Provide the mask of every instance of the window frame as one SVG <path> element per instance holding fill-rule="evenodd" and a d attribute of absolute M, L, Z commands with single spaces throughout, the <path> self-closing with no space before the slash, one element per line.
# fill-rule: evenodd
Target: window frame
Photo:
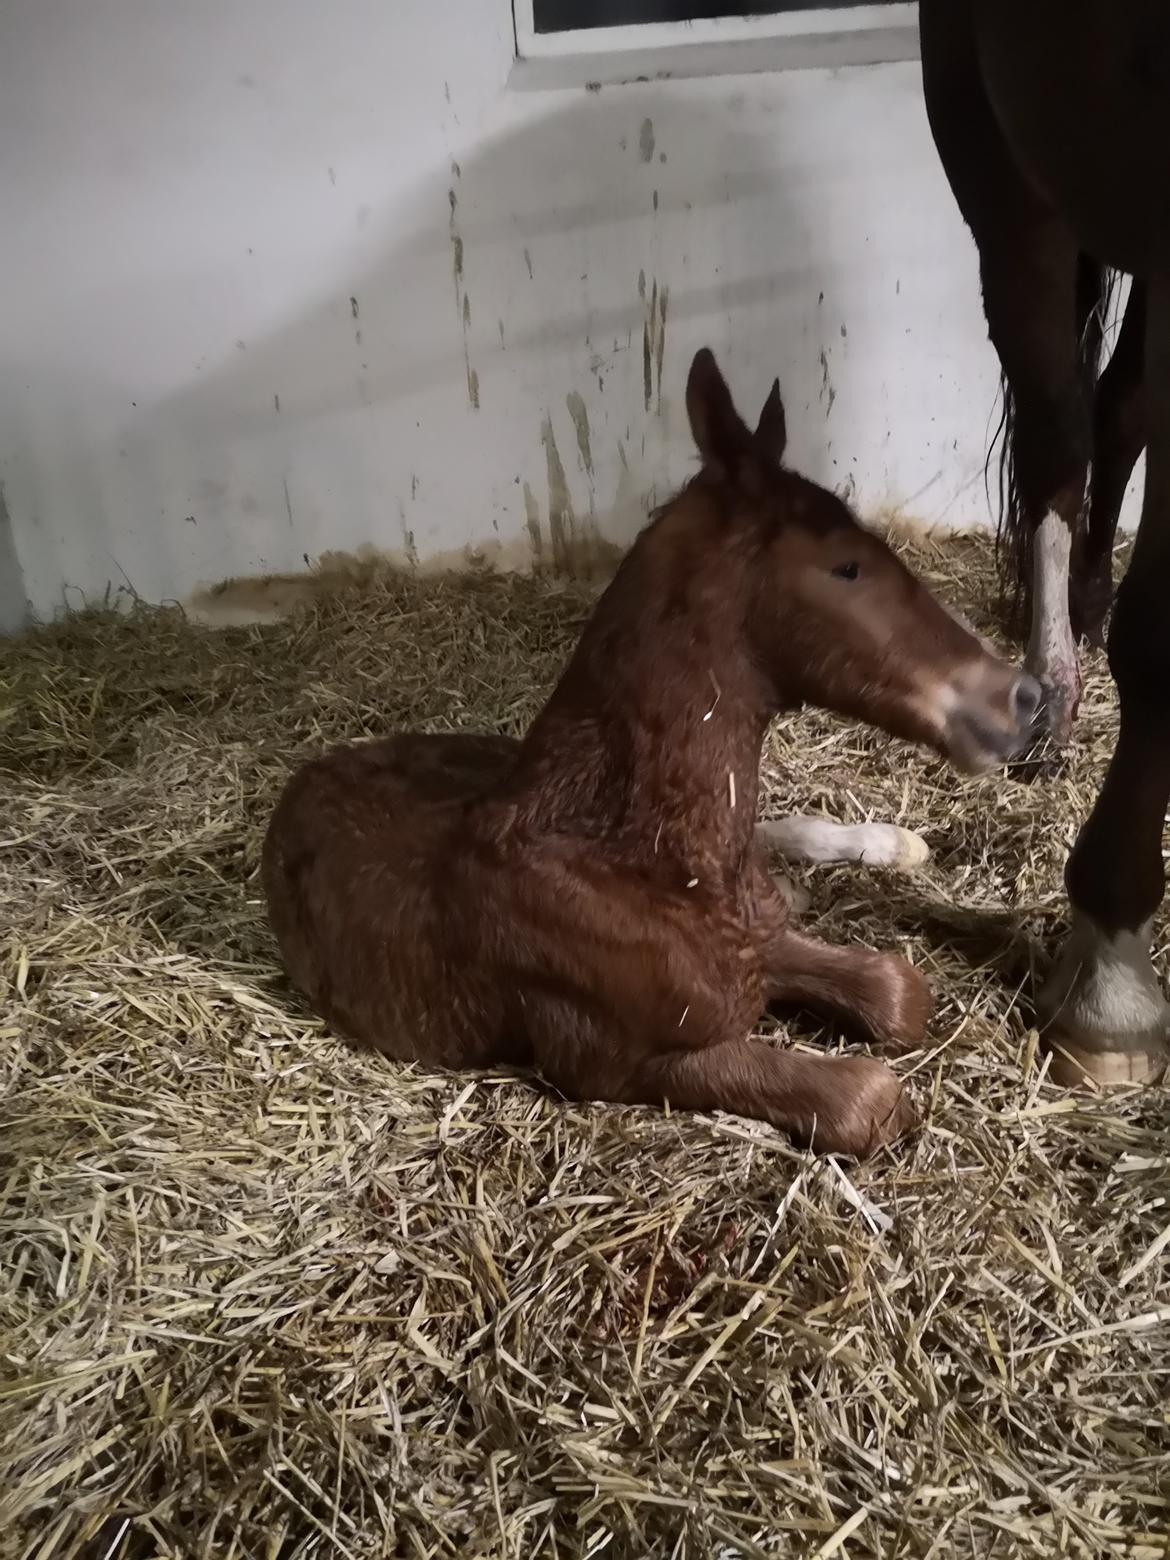
<path fill-rule="evenodd" d="M 887 63 L 918 59 L 918 5 L 912 0 L 834 8 L 815 7 L 763 16 L 750 15 L 545 33 L 535 31 L 534 0 L 512 0 L 515 57 L 510 84 L 518 88 L 595 87 L 647 80 Z"/>

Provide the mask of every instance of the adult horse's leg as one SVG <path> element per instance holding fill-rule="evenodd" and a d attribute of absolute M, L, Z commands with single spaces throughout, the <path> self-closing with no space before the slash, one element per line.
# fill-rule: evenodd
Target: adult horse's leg
<path fill-rule="evenodd" d="M 1170 789 L 1170 620 L 1165 597 L 1170 575 L 1170 279 L 1149 283 L 1145 355 L 1148 445 L 1143 509 L 1130 567 L 1118 591 L 1109 634 L 1109 659 L 1120 703 L 1120 734 L 1102 789 L 1067 864 L 1066 875 L 1073 927 L 1055 972 L 1039 1001 L 1044 1032 L 1053 1050 L 1053 1075 L 1072 1082 L 1086 1075 L 1099 1082 L 1152 1080 L 1170 1061 L 1170 1013 L 1149 958 L 1151 924 L 1165 893 L 1162 840 Z"/>
<path fill-rule="evenodd" d="M 1023 528 L 1018 556 L 1027 573 L 1031 623 L 1025 665 L 1045 689 L 1048 730 L 1057 742 L 1067 741 L 1079 702 L 1082 682 L 1069 605 L 1070 562 L 1074 536 L 1080 524 L 1088 472 L 1090 427 L 1075 333 L 1078 255 L 1073 239 L 1057 218 L 1039 216 L 1018 229 L 1019 246 L 985 241 L 980 255 L 985 311 L 992 340 L 1000 357 L 1013 405 L 1009 428 L 1012 481 L 1010 529 Z"/>
<path fill-rule="evenodd" d="M 1093 412 L 1093 455 L 1088 522 L 1082 548 L 1073 562 L 1071 602 L 1074 635 L 1101 644 L 1104 626 L 1113 598 L 1112 554 L 1122 502 L 1135 465 L 1145 445 L 1144 351 L 1146 324 L 1146 289 L 1143 281 L 1134 280 L 1113 354 L 1097 386 Z"/>
<path fill-rule="evenodd" d="M 978 248 L 987 323 L 1004 372 L 1009 410 L 1007 511 L 1000 524 L 1012 549 L 1015 582 L 1032 614 L 1026 667 L 1046 687 L 1048 727 L 1057 740 L 1066 740 L 1080 696 L 1080 673 L 1069 613 L 1069 569 L 1073 535 L 1080 521 L 1088 469 L 1091 430 L 1079 339 L 1087 321 L 1084 280 L 1089 270 L 1070 231 L 1019 172 L 982 85 L 970 0 L 919 0 L 923 80 L 928 118 L 946 175 Z"/>

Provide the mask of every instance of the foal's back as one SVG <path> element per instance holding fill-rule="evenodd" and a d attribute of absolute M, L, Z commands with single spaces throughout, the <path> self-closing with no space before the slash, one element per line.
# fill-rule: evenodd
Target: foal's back
<path fill-rule="evenodd" d="M 505 1016 L 494 993 L 476 981 L 468 909 L 482 915 L 487 909 L 469 881 L 486 865 L 470 844 L 469 826 L 477 802 L 501 784 L 514 764 L 519 744 L 500 736 L 402 734 L 386 740 L 336 749 L 307 764 L 291 779 L 278 804 L 263 847 L 262 876 L 270 917 L 291 980 L 332 1025 L 404 1059 L 424 1056 L 437 1065 L 471 1065 L 499 1059 Z M 452 1003 L 431 1033 L 428 1017 L 440 992 Z"/>

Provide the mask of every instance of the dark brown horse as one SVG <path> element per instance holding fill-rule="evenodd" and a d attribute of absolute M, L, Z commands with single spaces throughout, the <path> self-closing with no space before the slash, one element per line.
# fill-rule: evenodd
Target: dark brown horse
<path fill-rule="evenodd" d="M 592 615 L 560 683 L 521 744 L 494 736 L 405 734 L 327 754 L 292 778 L 270 823 L 262 868 L 270 915 L 290 977 L 337 1029 L 396 1056 L 454 1068 L 511 1063 L 536 1068 L 566 1096 L 727 1110 L 768 1120 L 821 1149 L 864 1154 L 895 1138 L 913 1119 L 910 1105 L 890 1068 L 870 1057 L 813 1058 L 750 1038 L 753 1025 L 770 1002 L 824 1008 L 879 1045 L 915 1045 L 923 1036 L 930 1000 L 923 976 L 895 954 L 834 947 L 797 932 L 765 865 L 755 828 L 761 744 L 771 717 L 806 700 L 936 748 L 970 771 L 1001 762 L 1026 739 L 1041 690 L 976 639 L 835 496 L 781 466 L 785 420 L 776 386 L 754 434 L 741 422 L 710 352 L 700 352 L 691 370 L 686 403 L 703 467 L 638 538 Z"/>
<path fill-rule="evenodd" d="M 977 20 L 981 0 L 920 0 L 922 68 L 928 117 L 944 169 L 978 247 L 984 306 L 990 335 L 1002 365 L 1005 414 L 1000 520 L 1004 577 L 1015 604 L 1031 614 L 1027 664 L 1045 687 L 1049 730 L 1057 740 L 1066 740 L 1080 696 L 1077 640 L 1099 642 L 1112 598 L 1112 551 L 1124 493 L 1145 442 L 1144 367 L 1146 288 L 1139 278 L 1130 292 L 1116 346 L 1102 374 L 1103 327 L 1116 275 L 1099 250 L 1089 250 L 1073 216 L 1028 177 L 993 107 L 981 60 Z M 1076 116 L 1083 101 L 1054 86 L 1060 104 L 1042 106 Z M 1075 2 L 1060 11 L 1062 35 L 1082 7 Z M 1053 61 L 1063 44 L 1052 42 Z"/>
<path fill-rule="evenodd" d="M 1016 398 L 1016 464 L 1031 519 L 1048 507 L 1073 523 L 1091 444 L 1073 348 L 1089 288 L 1076 304 L 1076 279 L 1110 266 L 1136 278 L 1122 336 L 1097 393 L 1093 496 L 1104 489 L 1103 509 L 1091 517 L 1082 583 L 1093 588 L 1092 530 L 1111 532 L 1123 479 L 1144 440 L 1147 460 L 1143 506 L 1132 557 L 1114 606 L 1107 647 L 1120 705 L 1120 735 L 1102 790 L 1067 864 L 1066 879 L 1072 911 L 1072 934 L 1039 1006 L 1062 1074 L 1074 1078 L 1149 1080 L 1167 1066 L 1170 1014 L 1149 959 L 1151 923 L 1165 896 L 1162 843 L 1170 786 L 1170 11 L 1164 0 L 921 0 L 924 73 L 935 131 L 953 183 L 979 243 L 989 321 Z M 1044 593 L 1057 577 L 1045 574 L 1042 522 L 1036 611 L 1045 617 Z"/>

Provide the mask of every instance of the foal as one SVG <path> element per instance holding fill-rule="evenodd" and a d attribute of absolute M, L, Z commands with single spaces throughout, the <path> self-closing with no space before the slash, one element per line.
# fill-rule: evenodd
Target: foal
<path fill-rule="evenodd" d="M 444 1067 L 531 1066 L 568 1097 L 725 1110 L 768 1120 L 818 1149 L 864 1155 L 902 1134 L 914 1116 L 895 1074 L 871 1057 L 811 1058 L 749 1037 L 761 1012 L 774 1001 L 828 1010 L 880 1045 L 921 1041 L 931 1005 L 924 977 L 897 955 L 830 946 L 793 930 L 755 838 L 759 753 L 771 717 L 808 701 L 938 749 L 970 772 L 1000 762 L 1023 744 L 1040 697 L 1037 684 L 994 656 L 830 493 L 781 467 L 785 415 L 775 386 L 754 435 L 740 419 L 711 353 L 694 359 L 686 402 L 703 469 L 641 534 L 593 613 L 560 683 L 521 744 L 495 736 L 407 734 L 337 750 L 306 765 L 285 788 L 265 840 L 262 881 L 288 973 L 331 1025 L 396 1057 Z"/>

